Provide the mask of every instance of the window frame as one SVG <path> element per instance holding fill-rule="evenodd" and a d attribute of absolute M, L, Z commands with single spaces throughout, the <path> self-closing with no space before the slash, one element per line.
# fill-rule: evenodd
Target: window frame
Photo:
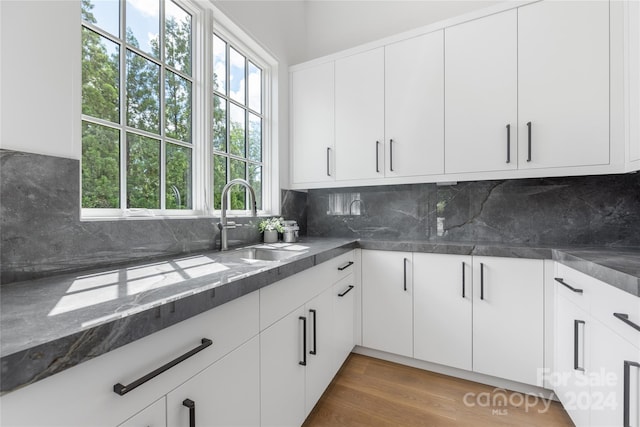
<path fill-rule="evenodd" d="M 80 197 L 80 220 L 104 220 L 207 218 L 220 216 L 220 210 L 213 207 L 213 59 L 213 34 L 218 34 L 262 70 L 262 209 L 257 213 L 262 216 L 278 214 L 280 198 L 278 185 L 279 181 L 278 175 L 279 171 L 277 141 L 277 130 L 273 123 L 277 116 L 277 91 L 278 61 L 213 5 L 192 0 L 173 0 L 180 7 L 192 15 L 191 77 L 192 83 L 192 164 L 192 209 L 126 209 L 126 181 L 122 179 L 126 172 L 126 135 L 128 127 L 126 123 L 126 91 L 122 89 L 120 95 L 121 121 L 116 128 L 120 131 L 120 208 L 84 208 Z M 175 143 L 172 138 L 167 137 L 163 128 L 161 136 L 153 136 L 161 141 L 161 167 L 165 167 L 166 143 Z M 106 124 L 99 119 L 85 116 L 79 107 L 80 114 L 78 124 L 81 129 L 83 121 L 100 125 Z M 103 35 L 110 33 L 80 19 L 80 26 Z M 118 33 L 118 42 L 121 47 L 120 66 L 124 67 L 127 46 Z M 166 190 L 165 185 L 166 173 L 162 173 L 160 189 L 161 207 L 165 205 Z M 227 210 L 229 217 L 250 216 L 250 210 Z M 124 25 L 125 1 L 120 0 L 120 25 Z M 164 83 L 161 79 L 161 115 L 164 116 Z M 122 88 L 126 84 L 126 70 L 120 70 L 119 82 Z M 80 85 L 79 105 L 82 106 L 82 89 Z M 80 191 L 82 191 L 82 168 L 80 174 Z M 144 131 L 134 132 L 139 135 L 148 136 Z M 82 139 L 81 141 L 79 158 L 82 159 Z M 164 3 L 172 0 L 162 0 L 161 6 L 164 10 Z M 170 70 L 165 60 L 162 64 Z M 164 117 L 161 122 L 164 127 Z"/>

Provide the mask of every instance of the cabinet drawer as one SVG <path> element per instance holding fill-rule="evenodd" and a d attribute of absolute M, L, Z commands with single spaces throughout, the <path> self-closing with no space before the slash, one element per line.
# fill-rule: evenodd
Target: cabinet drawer
<path fill-rule="evenodd" d="M 181 384 L 258 333 L 259 321 L 259 302 L 258 293 L 254 292 L 208 311 L 74 367 L 3 396 L 0 400 L 2 407 L 0 424 L 15 426 L 116 426 L 159 399 L 169 391 Z M 112 391 L 116 383 L 129 384 L 200 345 L 202 338 L 212 339 L 213 344 L 122 396 Z"/>
<path fill-rule="evenodd" d="M 618 289 L 604 282 L 598 282 L 594 292 L 594 297 L 591 308 L 591 313 L 594 318 L 598 320 L 638 348 L 640 348 L 640 330 L 627 322 L 630 322 L 640 328 L 640 298 Z M 613 315 L 616 313 L 617 317 Z"/>
<path fill-rule="evenodd" d="M 314 267 L 260 289 L 260 330 L 264 330 L 275 322 L 340 280 L 352 273 L 355 268 L 354 250 L 322 263 Z"/>
<path fill-rule="evenodd" d="M 557 262 L 554 276 L 555 282 L 556 293 L 570 301 L 581 309 L 589 312 L 590 304 L 593 297 L 594 290 L 597 286 L 597 279 L 582 273 L 578 271 Z"/>

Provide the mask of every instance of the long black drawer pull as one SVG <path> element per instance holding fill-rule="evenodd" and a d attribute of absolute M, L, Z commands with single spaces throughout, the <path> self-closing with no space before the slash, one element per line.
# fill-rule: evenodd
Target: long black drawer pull
<path fill-rule="evenodd" d="M 326 160 L 327 170 L 326 172 L 329 177 L 331 176 L 330 169 L 330 154 L 331 148 L 329 147 L 327 147 L 327 158 Z"/>
<path fill-rule="evenodd" d="M 393 172 L 393 139 L 390 139 L 390 171 Z"/>
<path fill-rule="evenodd" d="M 484 263 L 480 263 L 480 299 L 483 300 L 484 300 Z"/>
<path fill-rule="evenodd" d="M 376 173 L 378 173 L 380 172 L 379 167 L 379 148 L 380 142 L 378 141 L 376 141 Z"/>
<path fill-rule="evenodd" d="M 572 291 L 576 293 L 580 293 L 581 294 L 583 293 L 583 289 L 575 288 L 566 283 L 563 279 L 564 278 L 554 278 L 554 280 L 566 287 Z"/>
<path fill-rule="evenodd" d="M 182 403 L 183 405 L 189 409 L 189 427 L 196 427 L 195 416 L 195 403 L 193 400 L 189 399 L 185 399 Z"/>
<path fill-rule="evenodd" d="M 640 363 L 631 361 L 624 360 L 624 381 L 623 414 L 623 427 L 631 427 L 630 420 L 630 369 L 633 365 L 633 367 L 640 368 Z"/>
<path fill-rule="evenodd" d="M 630 320 L 628 314 L 620 313 L 613 313 L 614 316 L 625 323 L 637 330 L 640 331 L 640 325 L 637 324 Z"/>
<path fill-rule="evenodd" d="M 528 153 L 527 162 L 531 162 L 532 158 L 532 123 L 528 121 L 527 125 L 528 131 Z"/>
<path fill-rule="evenodd" d="M 338 297 L 343 297 L 348 293 L 354 288 L 354 285 L 349 285 L 347 290 L 339 294 L 338 293 Z"/>
<path fill-rule="evenodd" d="M 462 265 L 462 298 L 465 298 L 465 291 L 466 283 L 465 285 L 466 280 L 465 267 L 465 263 L 463 260 Z"/>
<path fill-rule="evenodd" d="M 307 352 L 306 348 L 307 334 L 306 335 L 307 324 L 306 317 L 302 316 L 301 315 L 298 319 L 303 321 L 303 325 L 302 330 L 303 330 L 302 349 L 302 361 L 299 361 L 299 365 L 306 366 L 307 362 L 306 353 Z"/>
<path fill-rule="evenodd" d="M 404 285 L 404 291 L 407 291 L 407 263 L 408 259 L 406 258 L 404 258 L 404 277 L 403 281 Z"/>
<path fill-rule="evenodd" d="M 346 269 L 355 263 L 353 261 L 349 261 L 348 263 L 341 267 L 338 267 L 338 270 L 341 271 L 345 270 Z"/>
<path fill-rule="evenodd" d="M 201 345 L 193 349 L 188 352 L 155 370 L 127 385 L 123 385 L 119 382 L 112 387 L 115 393 L 121 396 L 129 392 L 173 367 L 213 344 L 212 340 L 206 338 L 202 338 Z"/>
<path fill-rule="evenodd" d="M 310 352 L 308 353 L 313 355 L 317 355 L 317 338 L 316 340 L 317 334 L 317 311 L 314 309 L 310 309 L 309 312 L 313 317 L 313 350 L 308 351 Z"/>
<path fill-rule="evenodd" d="M 510 124 L 508 124 L 506 125 L 507 133 L 507 158 L 506 163 L 510 163 Z"/>
<path fill-rule="evenodd" d="M 579 360 L 579 328 L 580 324 L 585 325 L 585 321 L 576 319 L 574 322 L 574 370 L 585 371 L 584 367 L 580 367 Z"/>

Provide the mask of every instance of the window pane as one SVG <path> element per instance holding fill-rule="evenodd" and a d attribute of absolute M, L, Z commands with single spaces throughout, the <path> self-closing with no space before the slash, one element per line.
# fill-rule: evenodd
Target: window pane
<path fill-rule="evenodd" d="M 158 140 L 129 133 L 128 132 L 127 137 L 127 208 L 137 208 L 160 209 L 160 143 Z"/>
<path fill-rule="evenodd" d="M 226 184 L 227 180 L 227 158 L 222 156 L 214 156 L 214 209 L 221 209 L 221 194 L 223 189 Z"/>
<path fill-rule="evenodd" d="M 244 186 L 236 185 L 230 188 L 231 203 L 230 204 L 231 209 L 242 210 L 246 209 L 245 198 L 246 200 L 246 190 Z M 230 180 L 237 179 L 237 178 L 246 179 L 246 163 L 240 160 L 230 159 Z"/>
<path fill-rule="evenodd" d="M 245 57 L 231 47 L 230 50 L 230 97 L 245 106 Z"/>
<path fill-rule="evenodd" d="M 226 129 L 226 100 L 223 98 L 218 96 L 214 96 L 214 117 L 213 140 L 213 146 L 215 150 L 227 152 L 226 142 L 227 138 Z"/>
<path fill-rule="evenodd" d="M 262 82 L 261 69 L 254 65 L 253 63 L 249 62 L 248 69 L 248 74 L 249 104 L 249 108 L 253 109 L 254 111 L 261 112 L 262 94 Z"/>
<path fill-rule="evenodd" d="M 167 136 L 185 142 L 192 142 L 192 135 L 191 82 L 170 71 L 166 71 L 165 98 L 165 124 Z"/>
<path fill-rule="evenodd" d="M 88 115 L 110 121 L 119 124 L 119 46 L 107 39 L 90 30 L 83 28 L 82 33 L 82 113 Z"/>
<path fill-rule="evenodd" d="M 166 1 L 165 32 L 165 56 L 167 64 L 183 72 L 188 75 L 191 75 L 191 15 L 176 5 L 171 1 Z"/>
<path fill-rule="evenodd" d="M 192 154 L 190 148 L 168 143 L 166 147 L 166 209 L 191 209 L 192 205 L 192 192 L 191 188 L 192 180 Z"/>
<path fill-rule="evenodd" d="M 248 158 L 253 161 L 262 162 L 262 119 L 254 114 L 249 113 L 249 127 L 248 134 L 249 132 L 248 143 Z"/>
<path fill-rule="evenodd" d="M 82 0 L 82 19 L 85 21 L 95 25 L 104 30 L 116 36 L 119 36 L 119 1 L 107 0 Z"/>
<path fill-rule="evenodd" d="M 119 130 L 86 122 L 82 122 L 82 208 L 120 208 L 120 202 L 120 145 L 119 141 L 120 135 Z"/>
<path fill-rule="evenodd" d="M 239 156 L 245 157 L 245 111 L 244 109 L 233 104 L 230 104 L 230 153 Z"/>
<path fill-rule="evenodd" d="M 160 134 L 159 133 L 160 95 L 160 83 L 159 79 L 160 73 L 160 67 L 156 64 L 128 50 L 127 57 L 127 124 L 135 128 Z"/>
<path fill-rule="evenodd" d="M 226 65 L 227 61 L 226 56 L 226 43 L 214 34 L 213 42 L 214 64 L 214 90 L 224 94 L 226 94 Z"/>
<path fill-rule="evenodd" d="M 127 0 L 126 5 L 126 42 L 155 57 L 159 58 L 159 31 L 160 26 L 159 13 L 159 0 Z"/>
<path fill-rule="evenodd" d="M 256 199 L 257 209 L 262 209 L 262 166 L 254 164 L 248 164 L 249 182 L 256 194 Z"/>

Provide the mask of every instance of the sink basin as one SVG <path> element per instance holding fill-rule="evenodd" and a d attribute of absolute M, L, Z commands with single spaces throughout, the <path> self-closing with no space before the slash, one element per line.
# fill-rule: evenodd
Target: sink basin
<path fill-rule="evenodd" d="M 228 253 L 235 258 L 266 261 L 278 261 L 290 258 L 299 254 L 291 251 L 273 249 L 253 248 L 245 248 L 243 249 L 239 249 Z"/>

